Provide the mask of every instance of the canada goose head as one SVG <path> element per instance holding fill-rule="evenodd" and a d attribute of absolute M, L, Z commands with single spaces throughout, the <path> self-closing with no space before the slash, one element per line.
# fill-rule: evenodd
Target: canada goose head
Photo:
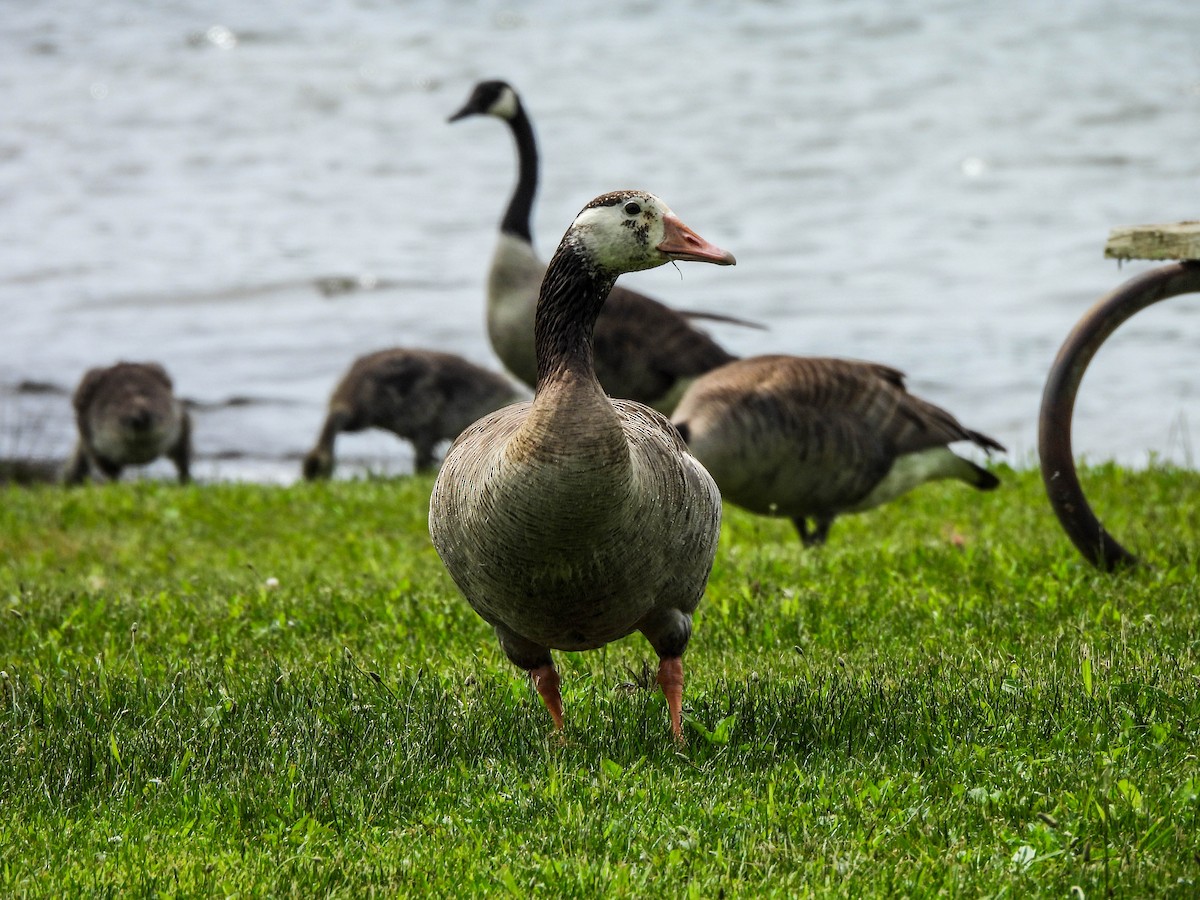
<path fill-rule="evenodd" d="M 612 275 L 652 268 L 674 261 L 692 261 L 726 265 L 735 265 L 735 256 L 704 239 L 682 222 L 662 200 L 650 193 L 636 190 L 620 190 L 601 195 L 589 203 L 577 217 L 563 239 L 563 247 L 574 249 L 588 260 L 597 273 Z"/>
<path fill-rule="evenodd" d="M 521 108 L 520 100 L 512 87 L 504 81 L 481 81 L 475 88 L 465 104 L 447 120 L 453 122 L 474 115 L 490 115 L 506 120 L 512 120 Z"/>

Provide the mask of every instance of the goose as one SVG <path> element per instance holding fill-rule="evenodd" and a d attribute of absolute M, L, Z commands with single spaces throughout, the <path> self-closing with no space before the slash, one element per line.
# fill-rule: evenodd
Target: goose
<path fill-rule="evenodd" d="M 952 414 L 906 391 L 903 372 L 885 365 L 844 359 L 767 355 L 737 360 L 696 380 L 681 399 L 671 419 L 692 452 L 715 478 L 725 499 L 757 514 L 790 517 L 804 546 L 823 544 L 837 515 L 867 510 L 887 502 L 930 480 L 956 479 L 984 492 L 998 487 L 997 476 L 948 449 L 948 444 L 968 440 L 988 452 L 1005 448 L 992 438 L 962 426 Z"/>
<path fill-rule="evenodd" d="M 532 124 L 516 91 L 504 81 L 486 81 L 478 83 L 464 105 L 448 119 L 452 123 L 474 115 L 491 115 L 507 123 L 516 143 L 518 158 L 518 180 L 503 217 L 487 285 L 487 330 L 493 349 L 509 372 L 532 388 L 537 376 L 533 330 L 538 293 L 546 268 L 534 249 L 531 227 L 531 213 L 538 182 L 538 153 Z M 594 333 L 594 367 L 601 384 L 611 397 L 638 400 L 668 415 L 688 382 L 694 377 L 733 360 L 734 356 L 688 321 L 693 318 L 749 324 L 723 315 L 679 312 L 647 296 L 618 286 L 613 290 L 597 322 Z"/>
<path fill-rule="evenodd" d="M 91 369 L 85 373 L 72 398 L 79 436 L 75 450 L 63 474 L 67 484 L 81 484 L 93 470 L 109 480 L 116 480 L 125 466 L 147 464 L 162 456 L 168 457 L 175 465 L 180 483 L 190 481 L 191 421 L 183 403 L 174 396 L 172 382 L 165 369 L 158 363 L 119 362 L 111 367 Z"/>
<path fill-rule="evenodd" d="M 692 615 L 705 588 L 715 553 L 721 515 L 719 490 L 662 414 L 636 401 L 609 399 L 595 375 L 591 345 L 592 328 L 618 275 L 680 259 L 731 266 L 735 259 L 685 226 L 659 198 L 640 190 L 604 193 L 586 205 L 565 234 L 543 278 L 535 326 L 537 370 L 533 400 L 504 407 L 467 428 L 448 450 L 430 498 L 429 527 L 435 549 L 466 600 L 493 629 L 509 661 L 528 672 L 557 729 L 563 729 L 563 705 L 550 650 L 591 650 L 640 630 L 660 659 L 657 680 L 667 700 L 673 734 L 681 742 L 682 656 L 690 637 Z"/>
<path fill-rule="evenodd" d="M 455 438 L 465 427 L 490 412 L 521 398 L 521 392 L 505 377 L 474 364 L 455 354 L 422 349 L 388 348 L 357 358 L 333 391 L 328 407 L 328 412 L 316 443 L 303 460 L 302 473 L 307 480 L 331 477 L 334 466 L 334 444 L 338 434 L 379 427 L 413 443 L 416 471 L 422 471 L 433 467 L 435 446 L 441 441 Z"/>

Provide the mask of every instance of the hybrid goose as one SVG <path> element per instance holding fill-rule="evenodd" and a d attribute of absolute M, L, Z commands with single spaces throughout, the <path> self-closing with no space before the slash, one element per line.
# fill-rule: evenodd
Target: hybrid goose
<path fill-rule="evenodd" d="M 489 115 L 507 122 L 517 145 L 519 178 L 502 220 L 487 287 L 487 329 L 493 349 L 509 371 L 523 382 L 533 387 L 537 374 L 533 330 L 538 293 L 546 268 L 534 249 L 531 228 L 531 213 L 538 182 L 538 154 L 532 124 L 515 90 L 504 81 L 479 82 L 465 105 L 448 120 L 454 122 L 473 115 Z M 689 317 L 737 322 L 722 316 L 680 312 L 642 294 L 616 286 L 597 321 L 594 334 L 594 365 L 598 379 L 610 396 L 636 400 L 669 414 L 689 380 L 736 358 L 707 335 L 690 324 Z"/>
<path fill-rule="evenodd" d="M 390 348 L 357 358 L 332 393 L 326 419 L 316 444 L 305 457 L 302 468 L 305 479 L 330 478 L 334 467 L 334 444 L 338 434 L 379 427 L 413 443 L 417 472 L 433 466 L 435 446 L 441 441 L 455 438 L 466 426 L 489 413 L 520 398 L 520 391 L 505 377 L 475 365 L 455 354 L 416 349 Z"/>
<path fill-rule="evenodd" d="M 758 514 L 791 517 L 805 546 L 824 543 L 835 516 L 879 506 L 932 479 L 957 479 L 980 490 L 993 490 L 1000 482 L 995 475 L 950 451 L 947 444 L 969 440 L 986 451 L 1005 450 L 995 439 L 963 427 L 950 413 L 911 394 L 905 389 L 903 372 L 883 365 L 848 360 L 774 355 L 744 359 L 715 370 L 692 383 L 673 414 L 673 423 L 718 484 L 725 499 Z"/>
<path fill-rule="evenodd" d="M 730 265 L 734 257 L 694 234 L 655 196 L 637 190 L 602 194 L 584 208 L 563 237 L 543 280 L 535 323 L 536 371 L 534 399 L 503 408 L 466 429 L 447 452 L 430 500 L 429 528 L 436 550 L 470 605 L 493 627 L 504 652 L 513 663 L 528 672 L 557 729 L 563 728 L 563 706 L 551 649 L 580 651 L 597 648 L 640 630 L 659 656 L 658 682 L 667 700 L 673 733 L 681 741 L 682 656 L 690 637 L 692 615 L 704 591 L 715 553 L 720 523 L 720 497 L 716 484 L 688 450 L 666 418 L 642 403 L 608 398 L 593 369 L 592 330 L 617 276 L 679 259 Z"/>
<path fill-rule="evenodd" d="M 191 435 L 190 418 L 181 401 L 174 396 L 172 381 L 163 367 L 156 363 L 120 362 L 110 367 L 90 369 L 83 377 L 72 398 L 79 437 L 75 451 L 65 470 L 64 479 L 68 484 L 81 484 L 93 470 L 109 479 L 116 480 L 125 466 L 147 464 L 164 455 L 174 463 L 181 483 L 190 481 Z"/>

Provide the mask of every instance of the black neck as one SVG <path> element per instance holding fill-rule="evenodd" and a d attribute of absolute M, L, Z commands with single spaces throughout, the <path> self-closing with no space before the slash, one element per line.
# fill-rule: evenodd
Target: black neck
<path fill-rule="evenodd" d="M 516 113 L 508 122 L 516 143 L 518 158 L 518 181 L 500 226 L 502 233 L 510 234 L 532 244 L 532 236 L 530 223 L 532 208 L 538 181 L 538 154 L 532 125 L 523 108 L 519 106 Z"/>
<path fill-rule="evenodd" d="M 534 332 L 537 367 L 536 394 L 549 381 L 568 372 L 596 381 L 593 363 L 592 339 L 595 323 L 617 277 L 596 270 L 577 247 L 564 240 L 550 262 L 543 280 L 536 311 Z"/>

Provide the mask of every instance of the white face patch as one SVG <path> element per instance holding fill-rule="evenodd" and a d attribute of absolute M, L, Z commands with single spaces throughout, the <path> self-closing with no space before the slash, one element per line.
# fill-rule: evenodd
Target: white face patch
<path fill-rule="evenodd" d="M 519 102 L 517 96 L 511 87 L 505 86 L 496 99 L 487 110 L 488 114 L 508 121 L 515 117 L 519 108 Z"/>
<path fill-rule="evenodd" d="M 571 228 L 572 237 L 601 267 L 621 271 L 634 271 L 656 267 L 669 260 L 656 249 L 664 236 L 662 217 L 671 211 L 659 200 L 651 195 L 643 194 L 634 198 L 640 210 L 630 213 L 627 201 L 611 206 L 587 208 L 577 217 Z"/>

